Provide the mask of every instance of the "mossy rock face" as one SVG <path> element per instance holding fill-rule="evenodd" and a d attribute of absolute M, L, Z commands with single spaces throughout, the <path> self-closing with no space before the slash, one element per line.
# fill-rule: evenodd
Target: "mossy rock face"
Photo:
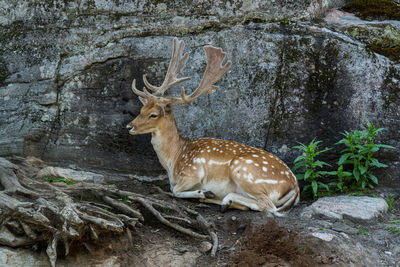
<path fill-rule="evenodd" d="M 390 47 L 382 47 L 377 45 L 371 44 L 366 46 L 368 47 L 366 48 L 370 49 L 379 54 L 381 54 L 387 57 L 391 60 L 400 62 L 400 46 Z"/>
<path fill-rule="evenodd" d="M 391 60 L 396 62 L 400 61 L 400 28 L 397 28 L 392 25 L 384 23 L 385 24 L 375 24 L 371 25 L 369 24 L 352 26 L 344 29 L 344 32 L 350 36 L 366 44 L 366 48 L 371 50 L 374 52 L 385 56 Z"/>
<path fill-rule="evenodd" d="M 400 20 L 400 5 L 394 1 L 390 0 L 355 0 L 343 6 L 342 9 L 348 12 L 354 13 L 361 18 L 367 20 L 372 20 L 376 19 L 381 20 Z"/>

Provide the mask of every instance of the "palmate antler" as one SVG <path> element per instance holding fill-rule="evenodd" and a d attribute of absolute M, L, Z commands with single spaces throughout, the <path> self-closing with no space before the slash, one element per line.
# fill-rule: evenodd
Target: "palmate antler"
<path fill-rule="evenodd" d="M 168 89 L 182 82 L 191 79 L 187 77 L 181 78 L 176 77 L 181 74 L 189 55 L 186 52 L 182 57 L 182 53 L 184 48 L 184 42 L 174 38 L 173 43 L 173 51 L 169 67 L 163 83 L 160 87 L 152 86 L 147 80 L 145 75 L 143 75 L 145 86 L 154 92 L 153 94 L 149 93 L 144 87 L 142 92 L 136 88 L 136 80 L 133 80 L 132 87 L 132 91 L 139 96 L 147 99 L 151 99 L 160 105 L 165 106 L 169 104 L 181 104 L 188 103 L 205 94 L 213 94 L 219 87 L 213 85 L 223 77 L 231 65 L 231 61 L 227 61 L 224 66 L 222 64 L 227 54 L 222 49 L 211 46 L 205 46 L 204 48 L 207 59 L 207 66 L 202 79 L 199 85 L 191 94 L 187 96 L 183 87 L 181 90 L 181 98 L 163 96 L 164 92 Z"/>

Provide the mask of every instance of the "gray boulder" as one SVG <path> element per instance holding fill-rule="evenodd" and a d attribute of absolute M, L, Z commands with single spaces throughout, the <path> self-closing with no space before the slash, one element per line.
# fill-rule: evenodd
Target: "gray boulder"
<path fill-rule="evenodd" d="M 362 196 L 363 197 L 345 196 L 339 196 L 335 197 L 327 197 L 321 198 L 314 202 L 310 207 L 314 215 L 319 215 L 334 219 L 340 220 L 345 219 L 349 219 L 355 221 L 366 222 L 381 215 L 388 210 L 388 206 L 386 202 L 383 198 L 377 198 Z"/>

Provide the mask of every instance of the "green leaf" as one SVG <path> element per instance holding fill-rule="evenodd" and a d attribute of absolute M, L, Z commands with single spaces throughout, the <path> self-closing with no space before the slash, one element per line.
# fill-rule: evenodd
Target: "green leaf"
<path fill-rule="evenodd" d="M 363 190 L 367 184 L 366 181 L 362 181 L 361 186 Z"/>
<path fill-rule="evenodd" d="M 342 191 L 343 190 L 342 183 L 337 183 L 337 187 Z"/>
<path fill-rule="evenodd" d="M 304 174 L 297 174 L 295 175 L 297 179 L 298 180 L 303 180 L 304 178 Z"/>
<path fill-rule="evenodd" d="M 307 158 L 303 155 L 301 155 L 297 157 L 294 161 L 294 163 L 298 162 L 298 161 L 306 159 Z"/>
<path fill-rule="evenodd" d="M 307 186 L 306 184 L 303 188 L 302 192 L 306 192 L 311 186 L 309 183 Z"/>
<path fill-rule="evenodd" d="M 373 158 L 372 157 L 370 165 L 373 166 L 380 168 L 383 167 L 388 167 L 386 164 L 380 163 L 377 159 Z"/>
<path fill-rule="evenodd" d="M 312 181 L 312 182 L 311 184 L 314 196 L 315 197 L 317 196 L 318 188 L 318 183 L 316 181 Z"/>
<path fill-rule="evenodd" d="M 299 168 L 302 167 L 306 166 L 306 163 L 304 162 L 300 162 L 296 164 L 295 164 L 293 168 L 292 167 L 292 172 L 293 172 Z"/>
<path fill-rule="evenodd" d="M 360 178 L 360 174 L 358 170 L 359 169 L 354 168 L 356 169 L 353 169 L 353 174 L 356 179 L 357 183 L 358 182 Z"/>
<path fill-rule="evenodd" d="M 304 180 L 307 180 L 313 172 L 314 171 L 310 169 L 308 170 L 307 170 L 304 176 Z"/>
<path fill-rule="evenodd" d="M 351 153 L 347 153 L 342 155 L 337 163 L 338 165 L 342 165 L 352 154 Z"/>
<path fill-rule="evenodd" d="M 325 188 L 328 192 L 329 190 L 329 186 L 321 182 L 318 182 L 318 184 L 319 186 Z"/>
<path fill-rule="evenodd" d="M 372 174 L 371 173 L 368 175 L 370 180 L 376 184 L 378 184 L 378 178 Z"/>
<path fill-rule="evenodd" d="M 331 150 L 333 148 L 326 148 L 326 149 L 316 152 L 316 155 L 318 155 L 327 151 Z"/>
<path fill-rule="evenodd" d="M 374 145 L 380 148 L 396 149 L 395 148 L 395 147 L 389 145 L 381 144 L 378 144 Z"/>
<path fill-rule="evenodd" d="M 375 145 L 376 146 L 374 146 L 369 150 L 374 153 L 378 151 L 379 151 L 379 147 Z"/>
<path fill-rule="evenodd" d="M 366 174 L 367 168 L 363 166 L 359 166 L 360 173 L 362 176 L 365 172 Z"/>
<path fill-rule="evenodd" d="M 306 150 L 307 146 L 302 143 L 298 142 L 300 144 L 298 145 L 293 147 L 293 148 L 301 150 Z"/>
<path fill-rule="evenodd" d="M 314 162 L 315 166 L 321 167 L 322 168 L 324 166 L 331 166 L 331 165 L 325 162 L 318 160 Z"/>

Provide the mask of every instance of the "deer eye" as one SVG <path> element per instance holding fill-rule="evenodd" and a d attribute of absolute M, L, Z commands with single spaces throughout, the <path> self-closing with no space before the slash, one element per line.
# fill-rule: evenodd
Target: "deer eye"
<path fill-rule="evenodd" d="M 157 115 L 155 114 L 151 114 L 149 118 L 157 118 Z"/>

